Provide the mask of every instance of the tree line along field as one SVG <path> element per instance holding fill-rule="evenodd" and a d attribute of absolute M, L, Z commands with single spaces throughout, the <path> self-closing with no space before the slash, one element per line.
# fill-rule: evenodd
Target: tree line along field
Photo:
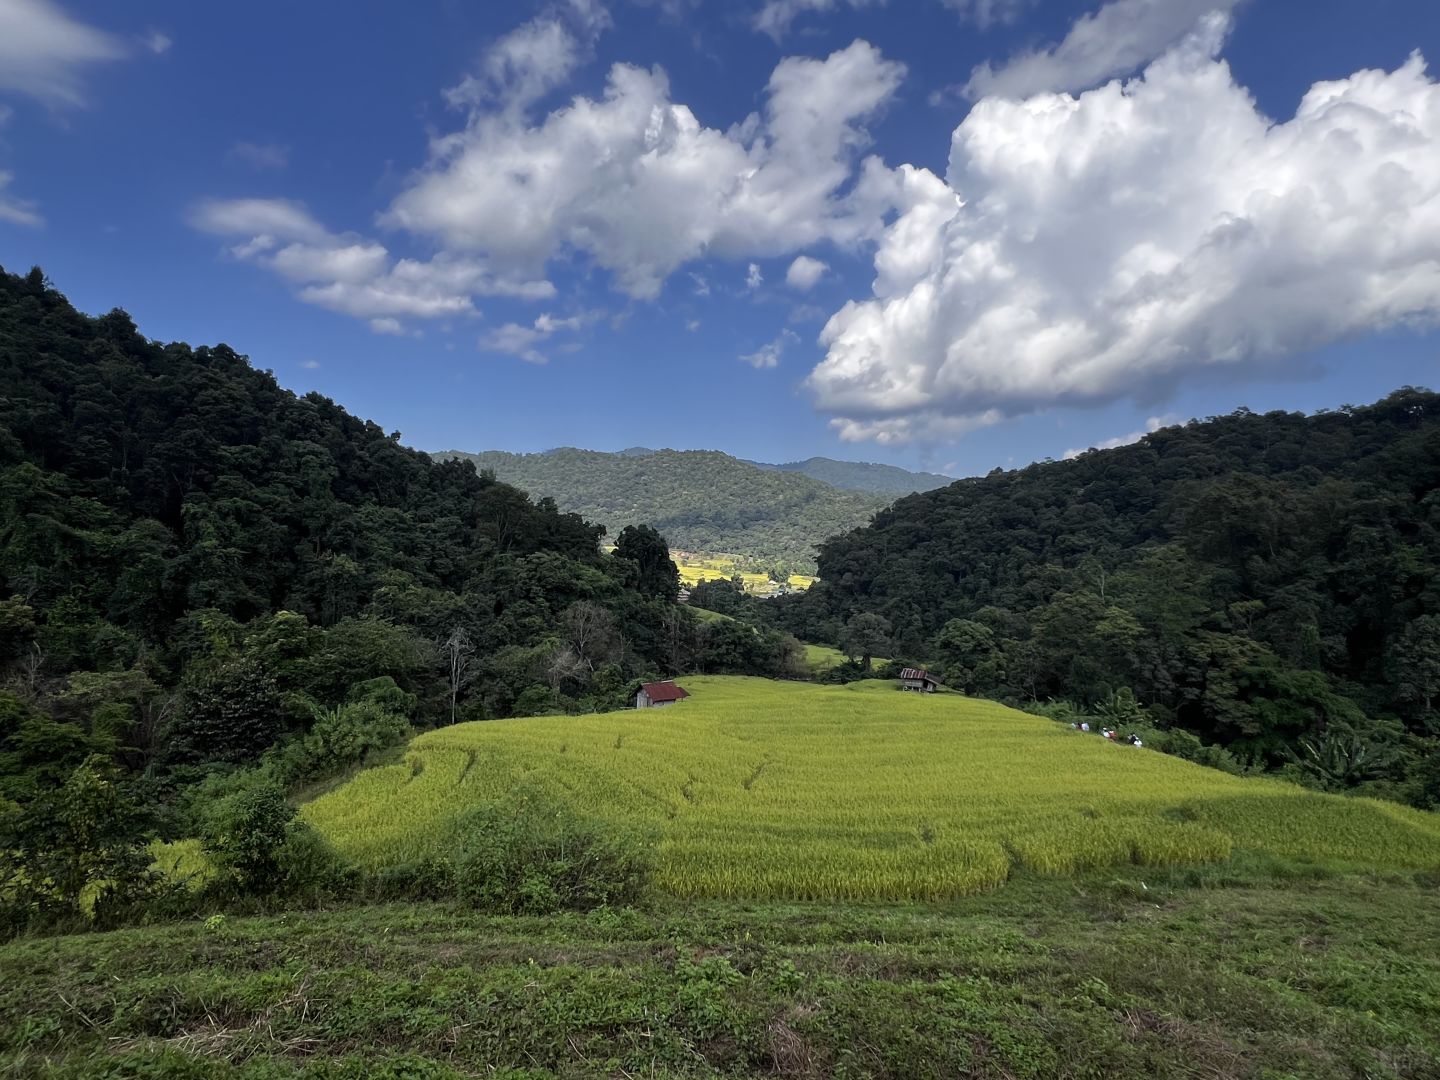
<path fill-rule="evenodd" d="M 827 687 L 724 676 L 686 679 L 690 700 L 666 709 L 458 725 L 417 737 L 402 764 L 371 769 L 306 805 L 302 813 L 348 857 L 369 868 L 416 861 L 445 852 L 452 827 L 468 807 L 537 792 L 561 796 L 587 815 L 649 832 L 658 848 L 657 885 L 681 897 L 787 900 L 948 900 L 1003 884 L 1016 870 L 1059 876 L 1130 863 L 1156 867 L 1222 862 L 1238 851 L 1358 866 L 1420 869 L 1440 867 L 1440 817 L 1376 800 L 1324 796 L 1278 781 L 1235 777 L 1160 754 L 1092 736 L 989 702 L 952 695 L 907 695 L 880 681 Z"/>

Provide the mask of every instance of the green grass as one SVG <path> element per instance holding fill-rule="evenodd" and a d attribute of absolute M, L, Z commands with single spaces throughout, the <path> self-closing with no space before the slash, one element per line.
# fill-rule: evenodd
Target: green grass
<path fill-rule="evenodd" d="M 951 695 L 906 695 L 884 682 L 823 686 L 732 677 L 683 678 L 692 699 L 668 709 L 464 724 L 417 737 L 402 765 L 368 770 L 302 810 L 343 853 L 364 866 L 376 867 L 445 853 L 457 820 L 469 806 L 508 797 L 519 784 L 547 789 L 601 820 L 649 829 L 656 837 L 659 887 L 674 896 L 815 900 L 946 900 L 1003 884 L 1018 868 L 1061 876 L 1114 865 L 1166 866 L 1224 861 L 1233 849 L 1374 867 L 1440 868 L 1440 818 L 1383 802 L 1319 795 L 1276 781 L 1237 778 L 1163 755 L 1085 735 L 993 703 Z"/>
<path fill-rule="evenodd" d="M 844 653 L 832 647 L 807 643 L 804 645 L 806 658 L 812 673 L 818 676 L 846 662 L 848 659 Z M 878 668 L 890 662 L 888 658 L 872 657 L 872 665 Z"/>
<path fill-rule="evenodd" d="M 1280 861 L 1238 863 L 1196 871 L 1101 872 L 1064 880 L 1021 874 L 1009 888 L 936 908 L 705 903 L 544 918 L 495 918 L 441 906 L 399 905 L 292 913 L 12 942 L 0 950 L 0 1076 L 62 1080 L 231 1077 L 373 1080 L 777 1077 L 908 1080 L 940 1078 L 1147 1080 L 1176 1077 L 1432 1078 L 1440 1057 L 1440 909 L 1434 890 L 1409 875 L 1318 877 Z"/>

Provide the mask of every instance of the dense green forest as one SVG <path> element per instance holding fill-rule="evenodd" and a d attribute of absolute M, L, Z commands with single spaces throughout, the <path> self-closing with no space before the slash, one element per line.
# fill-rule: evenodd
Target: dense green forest
<path fill-rule="evenodd" d="M 628 525 L 646 523 L 660 531 L 674 548 L 689 552 L 725 552 L 769 563 L 784 562 L 804 574 L 814 567 L 815 544 L 827 537 L 865 523 L 894 496 L 841 489 L 806 475 L 758 467 L 717 451 L 634 450 L 609 453 L 566 448 L 537 454 L 447 452 L 436 457 L 467 459 L 505 481 L 616 531 Z"/>
<path fill-rule="evenodd" d="M 916 472 L 885 464 L 844 461 L 823 457 L 812 457 L 801 461 L 778 464 L 747 462 L 761 469 L 802 474 L 840 489 L 876 493 L 885 493 L 895 496 L 931 490 L 952 483 L 954 478 L 940 474 Z"/>
<path fill-rule="evenodd" d="M 868 634 L 877 653 L 936 663 L 957 689 L 1013 701 L 1072 700 L 1077 707 L 1148 718 L 1224 748 L 1238 761 L 1292 771 L 1333 788 L 1387 793 L 1426 806 L 1440 801 L 1440 394 L 1406 388 L 1373 405 L 1316 414 L 1239 412 L 1156 432 L 1134 445 L 975 478 L 899 500 L 870 524 L 820 545 L 820 583 L 806 594 L 761 605 L 727 596 L 723 582 L 696 600 L 773 621 L 808 640 L 840 644 Z"/>
<path fill-rule="evenodd" d="M 0 852 L 39 842 L 61 790 L 118 775 L 145 782 L 144 804 L 179 806 L 194 783 L 259 762 L 284 783 L 333 772 L 424 727 L 458 720 L 616 707 L 640 679 L 688 669 L 776 674 L 804 668 L 799 643 L 740 623 L 704 623 L 675 601 L 679 578 L 662 536 L 644 525 L 623 530 L 611 555 L 602 554 L 603 528 L 478 472 L 469 461 L 437 462 L 316 393 L 297 397 L 228 346 L 200 347 L 146 340 L 122 310 L 93 319 L 78 312 L 37 271 L 0 278 Z"/>

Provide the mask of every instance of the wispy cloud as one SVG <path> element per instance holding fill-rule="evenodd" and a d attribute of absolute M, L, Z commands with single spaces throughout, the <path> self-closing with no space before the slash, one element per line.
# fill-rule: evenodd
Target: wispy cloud
<path fill-rule="evenodd" d="M 0 4 L 0 91 L 19 92 L 51 106 L 78 106 L 85 102 L 82 77 L 85 69 L 94 64 L 123 58 L 129 51 L 123 41 L 115 35 L 74 19 L 52 0 L 3 0 Z"/>

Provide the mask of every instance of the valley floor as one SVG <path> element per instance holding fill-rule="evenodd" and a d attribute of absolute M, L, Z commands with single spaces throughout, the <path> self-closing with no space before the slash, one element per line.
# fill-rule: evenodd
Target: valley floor
<path fill-rule="evenodd" d="M 1069 880 L 1020 875 L 1003 889 L 941 906 L 659 904 L 654 909 L 532 919 L 483 917 L 445 906 L 392 905 L 249 917 L 16 942 L 0 947 L 0 1076 L 105 1077 L 752 1077 L 1440 1077 L 1440 897 L 1432 874 L 1355 875 L 1238 855 L 1231 863 L 1194 870 L 1122 868 Z"/>

